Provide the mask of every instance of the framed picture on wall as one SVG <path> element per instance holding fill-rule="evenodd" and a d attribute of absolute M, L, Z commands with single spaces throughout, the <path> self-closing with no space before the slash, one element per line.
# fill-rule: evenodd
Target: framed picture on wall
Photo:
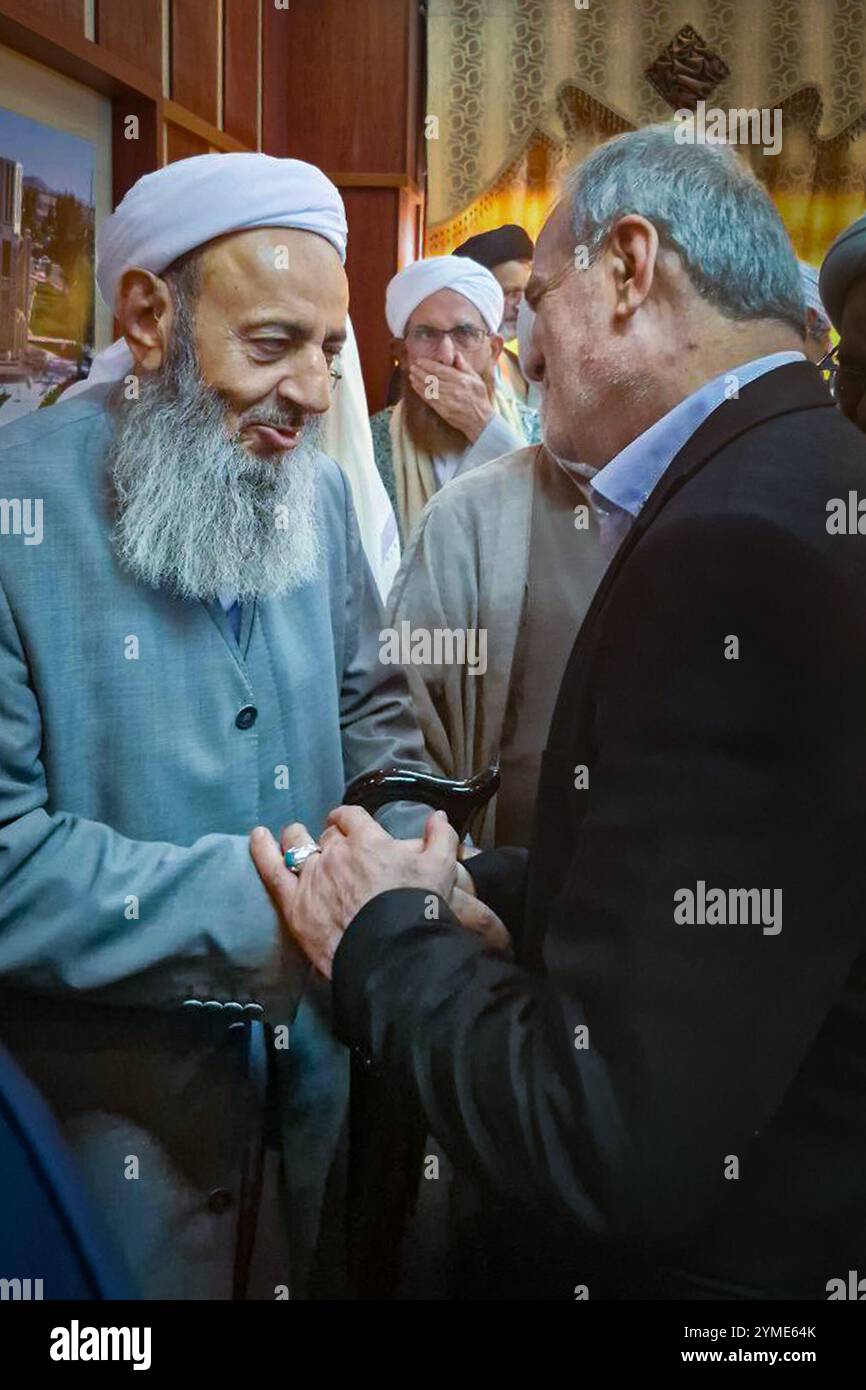
<path fill-rule="evenodd" d="M 87 375 L 94 353 L 111 339 L 111 318 L 95 291 L 94 240 L 97 223 L 110 209 L 110 105 L 95 92 L 0 47 L 0 363 L 0 426 L 34 409 L 51 405 L 71 382 Z"/>

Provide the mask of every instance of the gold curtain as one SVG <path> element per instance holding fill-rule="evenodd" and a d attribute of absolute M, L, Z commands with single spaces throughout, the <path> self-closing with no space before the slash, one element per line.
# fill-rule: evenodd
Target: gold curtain
<path fill-rule="evenodd" d="M 866 208 L 866 0 L 595 0 L 582 9 L 564 0 L 430 0 L 428 24 L 428 194 L 426 255 L 443 254 L 473 233 L 511 221 L 521 223 L 534 238 L 557 195 L 564 172 L 609 135 L 672 116 L 672 107 L 646 74 L 680 29 L 689 24 L 727 72 L 706 98 L 713 107 L 781 109 L 783 144 L 778 155 L 765 155 L 753 145 L 742 148 L 781 211 L 798 255 L 817 265 L 833 237 Z"/>

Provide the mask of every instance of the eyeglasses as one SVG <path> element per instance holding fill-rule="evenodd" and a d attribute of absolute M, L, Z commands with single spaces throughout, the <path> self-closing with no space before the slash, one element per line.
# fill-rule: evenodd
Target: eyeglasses
<path fill-rule="evenodd" d="M 409 339 L 418 347 L 434 350 L 438 349 L 444 337 L 449 336 L 457 347 L 468 349 L 478 346 L 483 339 L 491 335 L 484 330 L 471 324 L 462 324 L 448 330 L 444 330 L 421 324 L 411 329 L 408 335 Z"/>
<path fill-rule="evenodd" d="M 839 345 L 837 344 L 818 362 L 817 366 L 824 376 L 834 400 L 844 409 L 846 402 L 850 402 L 866 389 L 866 370 L 852 367 L 840 362 L 838 357 Z"/>

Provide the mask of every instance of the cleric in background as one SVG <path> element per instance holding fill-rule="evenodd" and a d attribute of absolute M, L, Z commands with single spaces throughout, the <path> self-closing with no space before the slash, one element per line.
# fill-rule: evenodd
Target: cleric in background
<path fill-rule="evenodd" d="M 466 257 L 442 256 L 416 262 L 394 275 L 386 290 L 386 317 L 399 355 L 402 399 L 371 418 L 376 463 L 396 510 L 404 541 L 430 498 L 443 484 L 485 462 L 538 439 L 538 414 L 496 383 L 495 369 L 502 347 L 503 292 L 490 271 Z"/>
<path fill-rule="evenodd" d="M 489 269 L 503 290 L 504 306 L 500 332 L 506 344 L 497 364 L 497 374 L 504 385 L 526 403 L 537 407 L 537 387 L 525 379 L 517 354 L 506 345 L 517 339 L 517 316 L 531 272 L 534 245 L 527 232 L 517 224 L 505 224 L 497 228 L 474 235 L 455 249 L 453 255 L 469 257 Z"/>
<path fill-rule="evenodd" d="M 0 1036 L 52 1105 L 142 1295 L 149 1298 L 304 1297 L 330 1163 L 344 1122 L 348 1056 L 332 1039 L 300 953 L 287 946 L 246 852 L 249 828 L 302 816 L 319 829 L 351 777 L 395 761 L 421 767 L 421 747 L 401 670 L 378 663 L 379 599 L 363 555 L 348 485 L 338 466 L 319 450 L 319 431 L 347 326 L 346 221 L 339 192 L 317 168 L 299 161 L 241 152 L 184 159 L 139 180 L 99 230 L 98 285 L 124 336 L 96 360 L 87 388 L 0 431 L 0 464 L 8 494 L 43 499 L 45 539 L 36 547 L 5 541 L 0 556 L 0 749 Z M 412 808 L 391 807 L 396 832 L 415 833 Z M 277 1202 L 279 1167 L 288 1174 L 288 1203 Z"/>
<path fill-rule="evenodd" d="M 839 407 L 846 416 L 866 433 L 866 216 L 862 216 L 838 236 L 828 251 L 820 270 L 820 287 L 821 297 L 833 324 L 840 336 L 840 341 L 828 364 L 831 372 L 831 389 Z"/>

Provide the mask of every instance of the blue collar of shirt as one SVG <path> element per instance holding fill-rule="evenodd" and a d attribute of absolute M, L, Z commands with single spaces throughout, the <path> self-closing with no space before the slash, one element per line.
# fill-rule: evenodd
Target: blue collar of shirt
<path fill-rule="evenodd" d="M 666 470 L 689 439 L 717 407 L 732 396 L 730 388 L 733 378 L 738 390 L 765 373 L 788 363 L 805 359 L 803 352 L 787 351 L 764 356 L 719 375 L 688 396 L 624 448 L 592 477 L 591 486 L 606 501 L 636 517 Z"/>

